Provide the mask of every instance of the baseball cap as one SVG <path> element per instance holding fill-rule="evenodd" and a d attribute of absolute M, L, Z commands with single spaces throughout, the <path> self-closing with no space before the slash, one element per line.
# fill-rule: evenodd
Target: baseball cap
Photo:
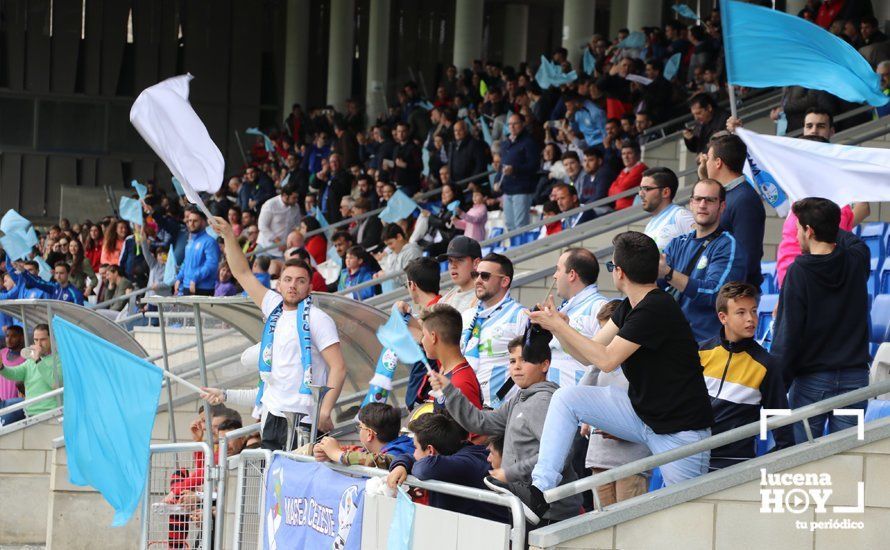
<path fill-rule="evenodd" d="M 480 244 L 475 240 L 466 236 L 457 236 L 449 242 L 446 253 L 437 257 L 437 261 L 445 261 L 450 258 L 461 258 L 465 257 L 478 258 L 482 257 Z"/>

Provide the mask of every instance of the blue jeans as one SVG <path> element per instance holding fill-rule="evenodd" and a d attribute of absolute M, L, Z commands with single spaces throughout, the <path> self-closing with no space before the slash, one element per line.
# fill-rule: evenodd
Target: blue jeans
<path fill-rule="evenodd" d="M 848 368 L 814 373 L 795 377 L 789 391 L 788 399 L 790 408 L 795 409 L 867 386 L 869 382 L 869 372 L 867 368 L 856 369 Z M 837 416 L 830 412 L 812 417 L 808 420 L 813 437 L 819 437 L 824 434 L 826 421 L 828 422 L 828 433 L 832 433 L 855 426 L 857 421 L 856 416 Z M 796 443 L 801 443 L 808 440 L 802 422 L 794 423 L 794 432 Z M 867 401 L 862 401 L 843 408 L 858 408 L 863 410 L 867 408 Z"/>
<path fill-rule="evenodd" d="M 504 202 L 504 210 L 505 224 L 508 231 L 512 230 L 530 223 L 530 217 L 529 212 L 534 194 L 511 194 L 513 195 L 503 194 Z"/>
<path fill-rule="evenodd" d="M 0 416 L 0 426 L 8 425 L 25 419 L 25 413 L 24 409 L 20 409 Z M 12 398 L 5 400 L 0 400 L 0 409 L 2 409 L 24 401 L 24 398 Z"/>
<path fill-rule="evenodd" d="M 558 486 L 561 480 L 561 472 L 571 449 L 573 438 L 579 423 L 583 422 L 626 441 L 645 444 L 653 454 L 661 453 L 711 436 L 710 429 L 684 431 L 666 434 L 657 434 L 636 415 L 625 390 L 609 387 L 576 386 L 561 388 L 554 393 L 548 409 L 541 439 L 538 461 L 532 473 L 533 484 L 543 491 Z M 675 483 L 704 474 L 708 471 L 710 452 L 707 451 L 660 466 L 666 485 Z"/>

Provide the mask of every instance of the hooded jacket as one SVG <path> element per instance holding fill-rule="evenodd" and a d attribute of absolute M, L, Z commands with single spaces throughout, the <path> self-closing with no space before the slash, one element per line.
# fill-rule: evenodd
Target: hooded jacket
<path fill-rule="evenodd" d="M 444 389 L 446 408 L 458 423 L 468 431 L 491 436 L 503 436 L 502 468 L 508 482 L 531 480 L 531 473 L 538 460 L 539 447 L 545 419 L 552 395 L 559 387 L 555 382 L 545 381 L 536 383 L 520 391 L 496 410 L 478 410 L 453 384 Z M 544 518 L 558 520 L 578 515 L 581 504 L 581 495 L 575 495 L 569 498 L 554 502 Z M 577 476 L 569 461 L 562 470 L 562 483 L 575 481 Z"/>
<path fill-rule="evenodd" d="M 797 257 L 787 271 L 780 295 L 771 352 L 777 358 L 787 386 L 797 376 L 849 368 L 867 368 L 869 360 L 868 325 L 869 318 L 867 280 L 870 275 L 870 250 L 859 238 L 848 232 L 840 230 L 837 237 L 835 250 L 825 255 L 803 254 Z"/>

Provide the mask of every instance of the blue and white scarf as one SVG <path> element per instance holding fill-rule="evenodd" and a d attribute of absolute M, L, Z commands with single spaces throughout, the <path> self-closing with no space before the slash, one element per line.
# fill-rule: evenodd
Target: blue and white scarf
<path fill-rule="evenodd" d="M 258 362 L 258 367 L 260 378 L 255 405 L 260 406 L 264 390 L 265 382 L 272 370 L 272 354 L 274 335 L 277 323 L 282 313 L 284 304 L 282 300 L 273 310 L 266 319 L 263 331 Z M 309 316 L 311 305 L 311 295 L 299 302 L 297 309 L 297 329 L 301 350 L 301 359 L 303 370 L 303 380 L 299 392 L 303 395 L 311 395 L 310 385 L 312 381 L 311 364 L 311 340 L 309 324 Z"/>
<path fill-rule="evenodd" d="M 473 320 L 467 329 L 463 331 L 461 342 L 461 350 L 463 351 L 465 358 L 478 360 L 479 356 L 479 349 L 481 330 L 486 320 L 494 317 L 497 312 L 514 301 L 508 292 L 505 297 L 497 307 L 487 315 L 482 316 L 482 312 L 486 309 L 483 301 L 479 301 Z M 470 340 L 475 340 L 474 344 L 469 348 Z M 473 361 L 469 361 L 473 365 Z"/>

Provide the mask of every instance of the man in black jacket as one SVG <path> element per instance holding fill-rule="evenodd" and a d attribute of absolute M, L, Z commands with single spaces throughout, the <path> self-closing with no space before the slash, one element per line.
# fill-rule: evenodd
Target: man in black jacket
<path fill-rule="evenodd" d="M 448 165 L 452 181 L 459 181 L 485 171 L 487 163 L 486 162 L 485 147 L 481 142 L 470 136 L 466 121 L 460 120 L 453 125 L 454 141 L 449 144 L 448 155 Z M 486 181 L 483 176 L 479 181 Z"/>
<path fill-rule="evenodd" d="M 794 409 L 866 386 L 869 382 L 868 311 L 867 279 L 870 275 L 870 251 L 862 241 L 850 233 L 839 230 L 840 208 L 835 203 L 823 198 L 807 198 L 793 203 L 792 210 L 798 219 L 798 240 L 803 252 L 788 269 L 780 295 L 771 351 L 776 357 L 786 384 L 790 385 L 789 406 Z M 809 418 L 809 430 L 814 437 L 821 436 L 827 419 L 829 434 L 856 425 L 856 417 L 825 414 Z M 799 423 L 794 426 L 797 443 L 808 440 L 803 425 Z M 867 402 L 863 401 L 846 407 L 866 409 Z"/>
<path fill-rule="evenodd" d="M 341 199 L 345 196 L 350 195 L 352 186 L 350 173 L 342 165 L 342 161 L 339 155 L 335 153 L 330 155 L 327 166 L 317 174 L 309 189 L 318 192 L 320 208 L 328 223 L 335 223 L 342 219 L 340 208 Z"/>
<path fill-rule="evenodd" d="M 709 139 L 718 131 L 725 130 L 729 113 L 719 108 L 711 95 L 702 92 L 692 97 L 689 102 L 690 111 L 696 121 L 692 128 L 686 128 L 683 132 L 684 141 L 688 150 L 695 153 L 707 153 Z"/>
<path fill-rule="evenodd" d="M 419 190 L 421 174 L 423 167 L 421 149 L 409 138 L 409 127 L 407 123 L 399 122 L 396 127 L 395 136 L 397 142 L 393 155 L 394 161 L 392 181 L 409 197 L 413 195 Z"/>

